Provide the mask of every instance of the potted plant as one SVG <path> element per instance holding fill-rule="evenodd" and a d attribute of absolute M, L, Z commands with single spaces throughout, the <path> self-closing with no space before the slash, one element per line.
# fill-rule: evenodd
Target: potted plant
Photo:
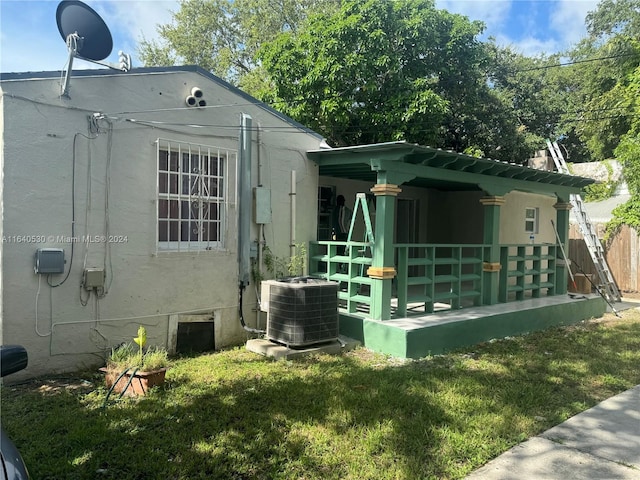
<path fill-rule="evenodd" d="M 140 326 L 138 330 L 138 336 L 133 339 L 136 345 L 128 342 L 112 349 L 111 353 L 108 358 L 106 367 L 99 369 L 104 373 L 107 387 L 112 391 L 130 396 L 145 395 L 151 387 L 164 384 L 168 361 L 167 351 L 163 348 L 155 347 L 144 348 L 147 340 L 145 327 Z"/>

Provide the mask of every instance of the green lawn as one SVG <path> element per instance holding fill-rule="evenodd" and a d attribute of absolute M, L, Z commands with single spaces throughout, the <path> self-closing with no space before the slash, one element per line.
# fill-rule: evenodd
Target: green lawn
<path fill-rule="evenodd" d="M 323 356 L 297 361 L 273 362 L 241 348 L 172 362 L 167 385 L 141 400 L 123 400 L 102 408 L 105 393 L 100 375 L 88 374 L 2 387 L 2 423 L 20 449 L 34 479 L 386 479 L 461 478 L 510 447 L 640 382 L 640 310 L 624 312 L 622 322 L 610 316 L 583 324 L 490 343 L 442 356 L 405 362 L 359 349 L 339 357 Z"/>

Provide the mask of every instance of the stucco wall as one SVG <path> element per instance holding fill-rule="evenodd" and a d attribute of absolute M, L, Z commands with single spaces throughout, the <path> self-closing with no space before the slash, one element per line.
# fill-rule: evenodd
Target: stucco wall
<path fill-rule="evenodd" d="M 530 233 L 525 232 L 525 209 L 528 207 L 539 208 L 539 229 L 537 234 L 534 234 L 534 243 L 556 243 L 555 235 L 551 221 L 552 219 L 556 224 L 556 211 L 553 205 L 557 203 L 557 199 L 553 197 L 520 192 L 509 192 L 505 197 L 505 205 L 501 207 L 500 238 L 500 242 L 504 244 L 515 244 L 530 243 Z"/>
<path fill-rule="evenodd" d="M 480 191 L 458 192 L 450 192 L 431 189 L 420 189 L 402 185 L 398 199 L 412 199 L 417 201 L 418 215 L 418 226 L 417 243 L 456 243 L 479 244 L 483 242 L 483 226 L 484 218 L 483 207 L 479 200 L 485 195 Z M 555 234 L 550 220 L 556 221 L 556 210 L 552 207 L 557 201 L 556 197 L 520 192 L 512 192 L 505 195 L 505 205 L 501 207 L 500 230 L 500 242 L 505 244 L 522 243 L 530 243 L 530 233 L 525 232 L 525 208 L 532 207 L 539 209 L 539 230 L 534 236 L 534 243 L 555 243 Z M 319 181 L 321 185 L 334 186 L 336 190 L 336 195 L 344 194 L 348 208 L 353 208 L 356 193 L 363 192 L 368 194 L 372 185 L 366 182 L 327 177 L 320 177 Z M 364 224 L 358 216 L 354 229 L 354 240 L 361 241 L 364 237 Z M 375 210 L 371 209 L 372 223 L 375 229 Z"/>
<path fill-rule="evenodd" d="M 2 304 L 2 342 L 24 344 L 30 355 L 29 367 L 22 376 L 75 369 L 100 364 L 110 346 L 132 339 L 139 325 L 146 325 L 150 344 L 166 345 L 176 329 L 169 315 L 197 312 L 214 315 L 216 347 L 240 343 L 247 337 L 238 322 L 237 209 L 233 164 L 229 169 L 228 219 L 223 248 L 191 253 L 157 251 L 157 176 L 156 141 L 159 137 L 187 143 L 210 145 L 237 152 L 241 112 L 253 116 L 253 131 L 252 186 L 257 186 L 259 167 L 262 186 L 271 189 L 272 223 L 265 226 L 265 240 L 276 255 L 287 255 L 289 250 L 291 169 L 297 171 L 297 200 L 296 237 L 299 242 L 315 238 L 316 222 L 317 168 L 303 153 L 319 146 L 320 140 L 241 98 L 231 90 L 195 72 L 127 74 L 73 77 L 69 99 L 59 98 L 59 79 L 2 82 L 4 119 L 11 119 L 3 124 L 3 185 Z M 60 287 L 49 287 L 46 276 L 34 274 L 34 252 L 43 247 L 64 248 L 69 277 Z M 81 304 L 81 278 L 84 267 L 105 267 L 111 285 L 103 299 L 92 294 L 86 306 Z M 75 214 L 75 235 L 104 235 L 108 209 L 109 233 L 118 240 L 111 244 L 75 242 L 71 264 L 71 244 L 60 239 L 71 236 L 72 210 Z M 185 108 L 185 98 L 193 86 L 202 87 L 209 109 Z M 99 134 L 90 133 L 88 117 L 95 112 L 106 113 L 113 130 L 111 143 L 104 120 Z M 255 323 L 255 296 L 252 284 L 246 291 L 244 308 L 247 324 Z M 251 222 L 251 239 L 258 241 L 258 226 Z M 54 285 L 62 281 L 66 275 L 52 275 L 48 281 Z M 110 184 L 107 210 L 105 187 Z"/>

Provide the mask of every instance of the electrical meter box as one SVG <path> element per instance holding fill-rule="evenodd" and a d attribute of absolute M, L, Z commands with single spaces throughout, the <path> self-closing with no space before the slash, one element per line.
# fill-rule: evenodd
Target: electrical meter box
<path fill-rule="evenodd" d="M 272 222 L 271 201 L 271 191 L 269 188 L 261 187 L 254 187 L 254 210 L 255 222 L 258 224 L 269 224 Z"/>
<path fill-rule="evenodd" d="M 102 268 L 88 268 L 84 270 L 83 279 L 83 284 L 86 289 L 90 290 L 96 288 L 104 287 L 105 279 L 105 270 Z"/>
<path fill-rule="evenodd" d="M 35 262 L 34 269 L 36 274 L 59 274 L 64 273 L 64 266 L 65 262 L 64 257 L 64 250 L 57 248 L 41 248 L 36 250 L 35 257 Z"/>

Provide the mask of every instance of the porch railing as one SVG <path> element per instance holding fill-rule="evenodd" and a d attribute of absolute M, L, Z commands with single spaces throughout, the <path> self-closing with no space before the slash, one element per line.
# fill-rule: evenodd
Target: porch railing
<path fill-rule="evenodd" d="M 539 298 L 545 289 L 547 295 L 556 295 L 556 260 L 557 248 L 556 244 L 515 245 L 501 245 L 500 250 L 501 267 L 500 276 L 499 301 L 503 302 L 523 300 L 528 297 Z"/>
<path fill-rule="evenodd" d="M 496 298 L 485 291 L 491 287 L 491 282 L 485 282 L 487 273 L 483 271 L 483 264 L 488 261 L 491 250 L 491 245 L 475 244 L 395 244 L 397 277 L 393 280 L 394 298 L 392 302 L 392 313 L 394 317 L 431 313 L 443 309 L 455 309 L 483 305 L 487 298 Z M 339 296 L 340 304 L 348 313 L 367 315 L 372 303 L 371 291 L 372 279 L 367 276 L 367 269 L 372 263 L 371 244 L 364 242 L 343 242 L 322 241 L 309 243 L 310 274 L 340 283 Z M 514 244 L 499 246 L 501 268 L 499 272 L 489 274 L 499 276 L 497 301 L 503 303 L 548 295 L 555 295 L 557 291 L 556 261 L 557 247 L 553 244 Z"/>
<path fill-rule="evenodd" d="M 371 250 L 371 244 L 367 242 L 342 242 L 320 241 L 310 243 L 309 251 L 310 267 L 309 271 L 311 275 L 322 277 L 328 280 L 339 282 L 341 287 L 338 293 L 338 298 L 344 308 L 350 313 L 355 313 L 359 311 L 368 312 L 371 305 L 371 289 L 372 279 L 366 275 L 368 266 L 372 265 Z"/>
<path fill-rule="evenodd" d="M 464 299 L 468 299 L 475 305 L 481 304 L 483 288 L 482 267 L 485 245 L 408 244 L 397 244 L 396 248 L 397 256 L 397 315 L 406 316 L 408 308 L 421 310 L 427 313 L 432 313 L 437 303 L 449 304 L 453 309 L 462 308 Z"/>

